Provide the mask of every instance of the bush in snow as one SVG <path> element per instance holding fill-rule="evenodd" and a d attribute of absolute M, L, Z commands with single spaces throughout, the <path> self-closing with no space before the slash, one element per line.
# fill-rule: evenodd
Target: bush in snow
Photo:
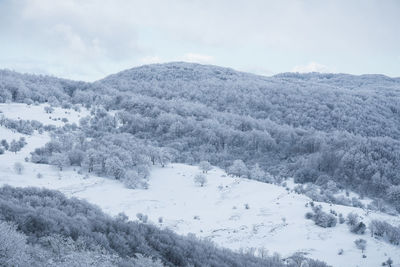
<path fill-rule="evenodd" d="M 4 149 L 0 147 L 0 155 L 4 154 L 5 150 Z"/>
<path fill-rule="evenodd" d="M 194 177 L 194 180 L 195 184 L 200 185 L 202 187 L 207 183 L 207 179 L 205 175 L 198 173 L 200 174 L 196 174 Z"/>
<path fill-rule="evenodd" d="M 44 107 L 45 112 L 48 114 L 50 114 L 54 112 L 54 108 L 50 106 L 45 106 L 47 107 Z"/>
<path fill-rule="evenodd" d="M 337 220 L 335 216 L 331 214 L 326 213 L 322 211 L 322 207 L 321 206 L 317 206 L 313 208 L 313 213 L 308 212 L 305 216 L 308 219 L 312 219 L 315 223 L 317 225 L 325 228 L 329 227 L 333 227 L 336 226 L 337 222 Z"/>
<path fill-rule="evenodd" d="M 143 189 L 147 189 L 148 187 L 147 178 L 146 178 L 139 174 L 137 170 L 127 170 L 121 180 L 124 185 L 128 188 L 133 189 L 139 188 Z"/>
<path fill-rule="evenodd" d="M 5 150 L 8 150 L 9 149 L 9 145 L 7 141 L 8 140 L 2 139 L 1 142 L 1 144 Z"/>
<path fill-rule="evenodd" d="M 387 260 L 381 264 L 383 265 L 381 266 L 385 266 L 392 267 L 393 261 L 391 258 L 387 258 L 389 259 Z"/>
<path fill-rule="evenodd" d="M 137 213 L 136 216 L 141 222 L 146 223 L 147 223 L 148 219 L 148 216 L 141 213 Z"/>
<path fill-rule="evenodd" d="M 201 161 L 199 164 L 199 166 L 200 170 L 204 173 L 206 173 L 212 169 L 212 165 L 207 161 Z"/>
<path fill-rule="evenodd" d="M 366 225 L 362 222 L 357 223 L 356 225 L 350 226 L 350 230 L 352 233 L 359 234 L 361 235 L 365 233 L 366 229 Z"/>
<path fill-rule="evenodd" d="M 14 169 L 17 174 L 22 174 L 24 169 L 24 167 L 20 162 L 16 162 L 14 165 Z"/>
<path fill-rule="evenodd" d="M 336 217 L 331 214 L 326 213 L 321 211 L 320 211 L 316 213 L 315 214 L 313 219 L 316 225 L 326 228 L 328 227 L 332 227 L 336 226 L 337 222 L 337 221 Z"/>

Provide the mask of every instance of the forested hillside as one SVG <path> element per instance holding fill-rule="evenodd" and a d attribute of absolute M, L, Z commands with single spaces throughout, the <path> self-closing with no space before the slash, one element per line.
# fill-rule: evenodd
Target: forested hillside
<path fill-rule="evenodd" d="M 49 77 L 26 75 L 5 71 L 0 72 L 0 102 L 48 102 L 53 105 L 68 107 L 79 104 L 92 108 L 94 117 L 81 120 L 81 127 L 73 132 L 68 130 L 54 135 L 54 141 L 68 140 L 68 144 L 50 145 L 34 154 L 32 158 L 44 163 L 59 162 L 49 160 L 53 155 L 80 154 L 67 164 L 82 166 L 92 171 L 113 176 L 118 179 L 124 177 L 126 168 L 132 170 L 143 179 L 146 175 L 146 166 L 171 160 L 193 164 L 205 160 L 238 175 L 237 166 L 241 168 L 239 175 L 263 181 L 265 176 L 259 174 L 260 168 L 273 174 L 277 180 L 293 175 L 296 182 L 309 183 L 325 186 L 330 182 L 340 187 L 348 187 L 362 193 L 388 200 L 400 209 L 400 110 L 400 80 L 380 75 L 310 74 L 287 73 L 269 77 L 258 76 L 219 67 L 185 63 L 170 63 L 144 66 L 124 71 L 93 83 L 76 82 Z M 112 147 L 126 147 L 124 142 L 129 143 L 128 147 L 136 147 L 144 157 L 131 157 L 127 163 L 126 154 L 113 152 L 113 162 L 106 164 L 106 155 Z M 78 137 L 83 135 L 91 138 L 86 140 Z"/>

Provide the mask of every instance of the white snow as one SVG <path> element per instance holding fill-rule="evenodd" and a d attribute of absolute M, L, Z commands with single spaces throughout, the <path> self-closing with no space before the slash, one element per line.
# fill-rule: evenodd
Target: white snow
<path fill-rule="evenodd" d="M 46 133 L 41 135 L 36 132 L 31 136 L 22 135 L 0 126 L 0 139 L 17 139 L 21 136 L 25 136 L 28 143 L 21 151 L 15 154 L 7 151 L 4 155 L 0 155 L 0 185 L 7 184 L 20 187 L 33 186 L 59 190 L 67 195 L 85 199 L 97 205 L 108 214 L 113 215 L 123 212 L 132 220 L 136 220 L 136 213 L 147 214 L 150 222 L 163 228 L 168 228 L 180 234 L 194 233 L 198 237 L 210 239 L 218 245 L 236 250 L 254 248 L 263 248 L 272 253 L 277 252 L 287 257 L 296 252 L 303 252 L 309 257 L 322 260 L 334 266 L 378 266 L 390 256 L 396 264 L 392 266 L 400 266 L 400 247 L 372 238 L 368 232 L 362 236 L 351 233 L 345 223 L 332 228 L 322 228 L 315 225 L 313 221 L 305 219 L 305 213 L 312 210 L 304 205 L 311 200 L 308 197 L 291 192 L 280 186 L 244 179 L 228 177 L 224 171 L 214 167 L 207 175 L 207 184 L 203 187 L 194 184 L 193 177 L 200 172 L 199 167 L 180 164 L 171 164 L 164 168 L 157 167 L 152 170 L 148 189 L 127 189 L 119 181 L 94 176 L 84 179 L 84 174 L 79 174 L 71 168 L 61 172 L 52 166 L 35 164 L 23 161 L 34 148 L 43 146 L 49 139 Z M 366 213 L 363 209 L 323 203 L 315 203 L 323 205 L 323 210 L 327 212 L 331 209 L 346 216 L 350 211 L 361 215 L 366 224 L 373 219 L 380 219 L 396 225 L 400 225 L 400 218 L 376 212 Z M 0 106 L 7 118 L 11 112 L 14 118 L 33 119 L 30 111 L 35 110 L 34 119 L 45 122 L 47 116 L 42 107 L 38 110 L 33 106 L 10 104 Z M 359 238 L 367 239 L 366 258 L 362 258 L 361 251 L 355 247 L 354 241 Z M 18 176 L 13 169 L 14 162 L 21 162 L 24 166 L 24 173 Z M 79 118 L 72 110 L 70 114 L 63 114 L 71 121 Z M 344 251 L 343 255 L 337 255 L 340 248 Z M 41 173 L 43 178 L 36 178 L 37 173 Z M 163 217 L 163 223 L 158 222 L 159 217 Z M 246 203 L 250 209 L 245 208 Z"/>
<path fill-rule="evenodd" d="M 36 120 L 46 125 L 51 124 L 57 126 L 63 126 L 65 123 L 61 121 L 63 117 L 64 118 L 68 118 L 68 123 L 74 123 L 79 124 L 79 120 L 83 117 L 89 115 L 89 111 L 85 108 L 81 108 L 81 112 L 78 112 L 72 109 L 64 109 L 59 107 L 55 107 L 53 112 L 47 114 L 43 109 L 50 106 L 48 104 L 32 105 L 28 105 L 21 103 L 12 103 L 8 104 L 0 103 L 0 114 L 2 114 L 7 118 L 18 120 L 20 119 L 25 120 Z"/>

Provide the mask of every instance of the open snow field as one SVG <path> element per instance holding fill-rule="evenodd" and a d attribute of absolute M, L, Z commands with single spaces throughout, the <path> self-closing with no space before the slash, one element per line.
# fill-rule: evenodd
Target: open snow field
<path fill-rule="evenodd" d="M 296 252 L 301 252 L 312 258 L 322 260 L 334 266 L 381 266 L 381 263 L 391 257 L 395 266 L 400 266 L 400 248 L 370 236 L 369 232 L 361 236 L 351 233 L 345 223 L 332 228 L 323 228 L 315 225 L 313 221 L 305 219 L 305 213 L 312 210 L 304 205 L 311 200 L 308 197 L 287 191 L 284 187 L 244 179 L 228 177 L 223 170 L 215 168 L 207 174 L 207 184 L 203 187 L 194 184 L 193 177 L 200 172 L 199 167 L 180 164 L 171 164 L 164 168 L 157 167 L 153 169 L 147 190 L 127 189 L 118 181 L 94 176 L 84 179 L 85 174 L 79 174 L 71 168 L 61 172 L 52 166 L 35 164 L 23 161 L 35 148 L 43 146 L 49 139 L 48 133 L 39 134 L 35 132 L 32 136 L 25 136 L 0 126 L 0 139 L 12 140 L 24 136 L 28 144 L 19 152 L 15 154 L 8 151 L 0 157 L 0 185 L 6 184 L 19 187 L 35 186 L 59 190 L 68 196 L 81 198 L 97 205 L 110 215 L 116 215 L 122 211 L 134 221 L 138 212 L 149 216 L 149 222 L 164 228 L 168 228 L 180 234 L 194 233 L 197 237 L 208 238 L 221 246 L 237 250 L 255 248 L 264 248 L 271 253 L 277 252 L 286 257 Z M 48 120 L 49 115 L 56 117 L 66 117 L 71 122 L 78 122 L 80 118 L 87 115 L 72 110 L 56 109 L 54 114 L 46 114 L 42 106 L 29 106 L 22 104 L 1 104 L 0 109 L 6 117 L 15 119 L 36 120 L 46 124 L 62 125 L 60 121 Z M 345 216 L 352 211 L 363 217 L 363 222 L 367 224 L 371 219 L 380 219 L 396 225 L 400 225 L 400 218 L 380 213 L 371 212 L 367 214 L 363 209 L 323 203 L 315 203 L 322 205 L 325 213 L 332 209 Z M 359 238 L 367 239 L 366 258 L 362 258 L 362 252 L 354 246 L 354 241 Z M 21 162 L 24 166 L 24 171 L 20 176 L 15 172 L 13 166 L 15 162 Z M 344 251 L 342 255 L 337 255 L 340 248 Z M 42 174 L 43 178 L 37 178 L 38 173 Z"/>

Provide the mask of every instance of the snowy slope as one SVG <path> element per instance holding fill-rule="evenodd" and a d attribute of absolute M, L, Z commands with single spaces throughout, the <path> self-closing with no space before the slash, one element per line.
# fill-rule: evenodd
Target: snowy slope
<path fill-rule="evenodd" d="M 286 257 L 296 252 L 303 252 L 309 257 L 322 260 L 334 266 L 378 266 L 389 257 L 393 259 L 396 266 L 400 266 L 400 248 L 371 237 L 368 232 L 362 236 L 350 233 L 346 224 L 339 224 L 333 228 L 322 228 L 315 225 L 313 221 L 304 219 L 305 212 L 312 211 L 304 205 L 311 200 L 308 197 L 291 192 L 282 187 L 250 180 L 228 177 L 223 170 L 215 168 L 207 174 L 208 183 L 202 188 L 194 184 L 193 177 L 200 172 L 198 167 L 181 164 L 171 164 L 165 168 L 154 168 L 151 174 L 148 190 L 138 190 L 126 189 L 119 181 L 93 176 L 86 179 L 71 168 L 60 173 L 56 168 L 46 165 L 37 165 L 23 160 L 34 148 L 43 146 L 49 139 L 46 133 L 41 135 L 36 132 L 31 136 L 25 136 L 28 143 L 17 155 L 8 151 L 0 157 L 0 185 L 7 184 L 14 186 L 36 186 L 59 190 L 67 195 L 85 199 L 99 206 L 106 212 L 114 216 L 123 211 L 131 220 L 136 220 L 136 213 L 148 214 L 150 222 L 161 227 L 169 228 L 181 234 L 193 233 L 202 238 L 208 238 L 221 246 L 237 250 L 253 248 L 264 248 L 271 253 L 277 252 Z M 33 106 L 9 104 L 0 107 L 4 114 L 13 118 L 31 119 L 32 108 L 36 109 L 34 119 L 47 124 L 49 114 L 45 113 L 43 107 L 37 109 Z M 393 224 L 400 224 L 400 218 L 373 212 L 367 214 L 363 209 L 320 203 L 326 213 L 331 209 L 346 215 L 352 211 L 362 216 L 365 223 L 373 219 L 385 220 Z M 0 126 L 0 139 L 18 139 L 22 135 Z M 361 251 L 355 247 L 354 241 L 359 238 L 367 239 L 366 258 L 362 258 Z M 70 110 L 70 115 L 61 109 L 57 111 L 72 122 L 85 115 Z M 24 170 L 22 175 L 16 174 L 12 167 L 15 162 L 23 162 Z M 344 251 L 343 255 L 337 255 L 340 248 Z M 38 173 L 43 174 L 42 178 L 36 178 Z M 159 217 L 163 218 L 162 223 L 158 222 Z M 250 209 L 244 208 L 247 203 Z"/>
<path fill-rule="evenodd" d="M 46 104 L 34 105 L 28 105 L 20 103 L 4 104 L 0 102 L 0 114 L 3 114 L 7 118 L 16 120 L 20 119 L 27 120 L 36 120 L 46 125 L 64 126 L 62 125 L 66 124 L 60 120 L 63 118 L 67 118 L 69 123 L 74 123 L 79 124 L 79 120 L 84 117 L 90 114 L 87 109 L 82 108 L 80 112 L 78 112 L 72 109 L 66 109 L 55 107 L 53 112 L 47 115 L 43 109 L 50 106 Z"/>

